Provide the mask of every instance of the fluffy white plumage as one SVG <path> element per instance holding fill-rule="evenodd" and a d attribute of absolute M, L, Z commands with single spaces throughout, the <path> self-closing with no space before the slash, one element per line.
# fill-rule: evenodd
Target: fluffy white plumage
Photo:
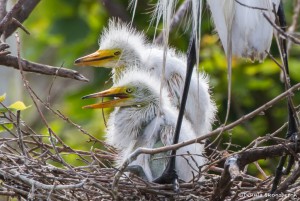
<path fill-rule="evenodd" d="M 127 70 L 137 69 L 149 72 L 158 79 L 162 77 L 163 57 L 164 51 L 163 47 L 147 44 L 144 35 L 138 32 L 126 25 L 112 21 L 110 21 L 109 26 L 102 35 L 99 45 L 101 49 L 118 49 L 123 50 L 119 59 L 116 63 L 111 63 L 111 67 L 113 67 L 113 78 L 114 82 L 117 82 L 120 75 L 125 74 Z M 198 86 L 198 79 L 195 70 L 192 79 L 186 106 L 185 116 L 191 123 L 194 130 L 196 131 L 197 135 L 201 135 L 210 132 L 215 117 L 216 107 L 214 102 L 211 98 L 209 92 L 208 77 L 204 74 L 200 74 Z M 168 48 L 166 56 L 165 79 L 166 83 L 164 83 L 168 91 L 172 101 L 172 105 L 179 108 L 183 89 L 186 72 L 186 57 L 172 49 Z"/>
<path fill-rule="evenodd" d="M 99 49 L 122 49 L 122 55 L 117 62 L 112 63 L 106 65 L 113 68 L 113 72 L 117 67 L 124 66 L 134 66 L 138 65 L 141 61 L 141 53 L 144 49 L 144 45 L 147 41 L 143 33 L 137 32 L 134 28 L 130 28 L 130 25 L 121 22 L 114 19 L 111 19 L 107 28 L 105 28 L 101 35 L 99 39 Z M 114 71 L 113 74 L 114 75 Z"/>
<path fill-rule="evenodd" d="M 151 77 L 149 73 L 143 72 L 129 72 L 114 84 L 114 86 L 128 86 L 135 87 L 134 97 L 137 97 L 137 105 L 135 106 L 116 108 L 110 115 L 108 122 L 107 135 L 106 137 L 109 144 L 119 149 L 120 153 L 118 156 L 117 164 L 118 168 L 136 148 L 141 147 L 153 148 L 158 146 L 171 145 L 173 140 L 173 136 L 177 118 L 176 109 L 172 105 L 167 96 L 167 91 L 163 91 L 164 97 L 162 100 L 161 107 L 159 107 L 159 97 L 160 89 L 158 83 L 159 81 Z M 206 161 L 204 157 L 198 156 L 204 153 L 204 145 L 198 143 L 181 148 L 177 151 L 177 155 L 187 154 L 184 159 L 181 155 L 176 158 L 176 168 L 179 178 L 189 182 L 197 171 L 199 166 L 203 165 Z M 154 160 L 158 155 L 153 156 L 142 154 L 134 161 L 129 165 L 138 165 L 142 167 L 147 177 L 150 181 L 161 175 L 167 163 L 166 158 Z M 180 142 L 196 138 L 196 136 L 188 121 L 184 118 L 179 141 Z M 193 156 L 193 160 L 187 152 L 189 152 Z M 187 163 L 186 159 L 188 160 L 189 164 Z"/>
<path fill-rule="evenodd" d="M 273 2 L 276 6 L 277 11 L 280 1 L 281 0 L 239 0 L 243 5 L 240 4 L 234 0 L 206 0 L 212 13 L 212 18 L 216 27 L 216 30 L 221 40 L 223 46 L 226 53 L 228 52 L 228 34 L 230 34 L 230 25 L 232 28 L 231 34 L 232 44 L 232 54 L 241 57 L 248 58 L 252 60 L 263 60 L 266 55 L 265 51 L 269 51 L 273 35 L 273 28 L 264 17 L 262 13 L 266 13 L 269 16 L 271 20 L 275 21 L 275 16 L 273 12 Z M 253 7 L 265 9 L 263 10 L 253 8 Z"/>

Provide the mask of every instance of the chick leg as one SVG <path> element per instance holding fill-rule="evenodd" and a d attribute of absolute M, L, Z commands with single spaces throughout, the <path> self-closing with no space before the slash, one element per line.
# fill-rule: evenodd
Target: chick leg
<path fill-rule="evenodd" d="M 194 65 L 195 65 L 196 61 L 196 57 L 195 40 L 194 36 L 192 36 L 187 54 L 188 54 L 186 76 L 181 104 L 174 135 L 173 144 L 177 144 L 179 140 L 180 131 L 184 113 L 186 103 L 190 84 L 191 79 Z M 154 180 L 153 182 L 163 184 L 168 183 L 172 183 L 174 191 L 177 192 L 179 191 L 178 179 L 178 175 L 177 175 L 175 166 L 176 160 L 176 150 L 172 150 L 171 153 L 171 157 L 164 171 L 161 176 Z"/>

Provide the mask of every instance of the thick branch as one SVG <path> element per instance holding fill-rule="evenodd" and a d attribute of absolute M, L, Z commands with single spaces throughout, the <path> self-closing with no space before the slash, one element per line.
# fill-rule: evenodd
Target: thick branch
<path fill-rule="evenodd" d="M 5 31 L 7 26 L 8 26 L 9 23 L 11 23 L 13 17 L 21 8 L 25 1 L 26 0 L 19 0 L 13 7 L 11 10 L 11 11 L 8 12 L 2 20 L 1 18 L 0 27 L 0 33 L 4 33 L 2 32 Z"/>
<path fill-rule="evenodd" d="M 242 174 L 241 176 L 240 169 L 238 163 L 238 156 L 231 156 L 226 160 L 222 174 L 219 182 L 216 188 L 215 188 L 211 198 L 211 201 L 219 201 L 224 200 L 229 191 L 233 181 L 239 180 L 239 181 L 243 179 Z"/>
<path fill-rule="evenodd" d="M 276 157 L 284 155 L 289 153 L 289 150 L 294 150 L 296 144 L 292 143 L 284 144 L 253 148 L 243 152 L 238 153 L 228 158 L 225 163 L 225 167 L 220 180 L 211 198 L 211 201 L 219 201 L 224 200 L 229 193 L 230 189 L 232 185 L 232 181 L 237 178 L 236 176 L 237 174 L 239 179 L 241 176 L 238 171 L 238 170 L 242 169 L 247 165 L 256 161 L 263 159 Z M 294 176 L 291 176 L 289 180 L 288 178 L 285 185 L 282 184 L 282 188 L 280 189 L 279 193 L 287 189 L 288 186 L 294 182 L 290 181 L 295 181 L 300 175 L 300 170 L 298 170 L 293 173 Z M 300 152 L 299 147 L 299 143 L 297 151 Z M 227 162 L 231 160 L 231 163 Z M 231 171 L 229 170 L 231 166 Z"/>
<path fill-rule="evenodd" d="M 38 73 L 48 75 L 55 75 L 61 77 L 69 78 L 81 81 L 87 82 L 89 80 L 76 71 L 69 69 L 62 68 L 50 66 L 32 62 L 22 59 L 21 60 L 22 65 L 24 71 Z M 5 56 L 0 57 L 0 65 L 3 65 L 7 67 L 12 67 L 19 70 L 18 59 L 18 58 L 14 56 L 8 55 Z"/>
<path fill-rule="evenodd" d="M 23 22 L 26 20 L 33 10 L 37 5 L 40 1 L 41 0 L 25 0 L 22 2 L 24 2 L 21 8 L 18 12 L 13 15 L 13 19 L 14 18 L 18 21 L 22 23 Z M 19 26 L 15 23 L 8 24 L 5 31 L 5 38 L 9 37 Z"/>
<path fill-rule="evenodd" d="M 0 0 L 0 20 L 2 20 L 5 16 L 7 12 L 6 11 L 7 0 Z"/>

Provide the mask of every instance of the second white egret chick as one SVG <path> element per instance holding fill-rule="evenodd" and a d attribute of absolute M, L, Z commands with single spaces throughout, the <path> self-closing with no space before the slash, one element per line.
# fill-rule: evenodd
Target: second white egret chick
<path fill-rule="evenodd" d="M 103 33 L 99 41 L 99 50 L 92 54 L 80 58 L 75 61 L 75 65 L 86 66 L 105 67 L 112 68 L 114 83 L 118 82 L 119 78 L 129 70 L 133 68 L 139 71 L 147 71 L 158 80 L 160 80 L 162 75 L 163 61 L 163 56 L 164 52 L 162 47 L 148 44 L 143 33 L 139 32 L 125 24 L 111 20 L 108 27 Z M 199 74 L 199 86 L 198 83 L 198 79 L 195 71 L 192 78 L 190 86 L 189 93 L 185 110 L 185 118 L 190 121 L 195 132 L 199 135 L 207 133 L 211 131 L 213 122 L 215 117 L 216 107 L 214 102 L 211 98 L 209 92 L 208 78 L 203 74 Z M 186 58 L 181 54 L 177 53 L 172 49 L 168 49 L 166 58 L 165 75 L 165 81 L 164 86 L 167 90 L 173 106 L 179 108 L 181 101 L 186 73 Z"/>
<path fill-rule="evenodd" d="M 171 103 L 165 90 L 163 90 L 163 98 L 160 108 L 159 101 L 160 87 L 156 84 L 159 80 L 153 79 L 147 72 L 129 72 L 119 79 L 112 88 L 104 91 L 83 97 L 84 99 L 88 98 L 107 97 L 114 97 L 114 100 L 104 102 L 86 106 L 83 108 L 101 108 L 116 107 L 114 111 L 109 117 L 106 139 L 109 144 L 117 148 L 120 152 L 117 159 L 116 166 L 119 167 L 128 157 L 133 151 L 140 147 L 153 148 L 172 144 L 174 131 L 177 117 L 177 112 L 176 108 L 172 107 Z M 193 174 L 196 175 L 198 171 L 198 167 L 204 165 L 206 159 L 202 157 L 204 150 L 204 145 L 197 143 L 179 149 L 177 151 L 176 168 L 179 178 L 187 182 L 193 178 Z M 129 165 L 133 166 L 138 166 L 142 168 L 148 180 L 151 181 L 161 175 L 167 164 L 166 152 L 164 155 L 159 154 L 152 156 L 144 154 L 141 155 Z M 196 136 L 188 121 L 184 119 L 182 126 L 179 142 L 195 139 Z M 158 159 L 153 159 L 158 156 L 163 158 Z"/>

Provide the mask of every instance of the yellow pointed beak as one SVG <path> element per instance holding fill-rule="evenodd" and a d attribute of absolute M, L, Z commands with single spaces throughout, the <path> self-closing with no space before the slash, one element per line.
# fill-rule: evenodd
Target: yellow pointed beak
<path fill-rule="evenodd" d="M 114 54 L 116 53 L 115 50 L 97 50 L 97 51 L 93 53 L 79 58 L 75 60 L 74 64 L 80 66 L 86 66 L 103 67 L 107 67 L 107 63 L 108 63 L 113 60 L 117 60 L 118 59 L 118 55 Z"/>
<path fill-rule="evenodd" d="M 115 87 L 104 91 L 92 94 L 82 97 L 82 99 L 96 98 L 103 97 L 112 97 L 116 99 L 108 101 L 85 106 L 84 105 L 83 109 L 91 108 L 89 109 L 104 108 L 109 108 L 113 107 L 128 106 L 127 101 L 131 99 L 131 98 L 126 92 L 126 88 L 124 87 Z"/>

